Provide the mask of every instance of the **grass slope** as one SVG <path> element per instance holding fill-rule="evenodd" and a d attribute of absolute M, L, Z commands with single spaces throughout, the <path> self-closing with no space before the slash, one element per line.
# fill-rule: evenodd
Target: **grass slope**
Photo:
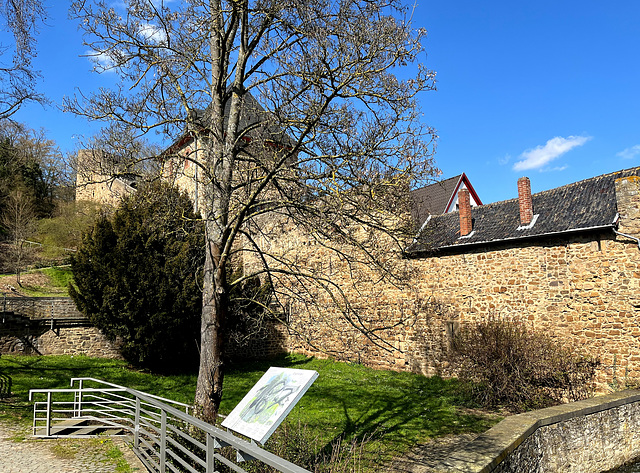
<path fill-rule="evenodd" d="M 376 444 L 393 454 L 401 454 L 417 444 L 430 438 L 455 434 L 484 431 L 500 419 L 495 415 L 472 411 L 457 381 L 398 372 L 374 370 L 361 366 L 311 358 L 299 355 L 288 355 L 262 362 L 238 363 L 230 366 L 226 375 L 224 397 L 221 407 L 221 413 L 229 413 L 270 366 L 286 367 L 319 371 L 319 377 L 288 416 L 288 423 L 306 425 L 324 447 L 340 436 L 350 438 L 374 435 Z M 164 376 L 132 370 L 124 361 L 91 358 L 83 356 L 53 356 L 41 357 L 19 356 L 1 356 L 0 361 L 0 372 L 11 377 L 13 381 L 13 397 L 0 401 L 0 420 L 30 424 L 32 416 L 32 407 L 28 400 L 28 389 L 68 387 L 70 377 L 94 377 L 186 403 L 192 403 L 196 384 L 196 374 Z"/>
<path fill-rule="evenodd" d="M 10 286 L 14 287 L 21 295 L 31 297 L 64 297 L 68 296 L 68 284 L 74 280 L 69 266 L 61 266 L 63 267 L 52 266 L 52 267 L 30 270 L 21 274 L 22 287 L 18 286 L 15 274 L 10 274 L 0 275 L 0 292 L 5 292 L 12 295 L 8 288 Z"/>

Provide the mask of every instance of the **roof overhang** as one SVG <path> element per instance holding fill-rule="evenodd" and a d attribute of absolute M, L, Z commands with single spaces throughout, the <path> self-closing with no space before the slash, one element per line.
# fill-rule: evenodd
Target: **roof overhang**
<path fill-rule="evenodd" d="M 403 251 L 403 257 L 409 259 L 437 256 L 441 253 L 447 253 L 455 251 L 459 249 L 466 249 L 479 246 L 495 245 L 503 243 L 508 243 L 520 241 L 527 241 L 537 239 L 544 239 L 562 235 L 591 232 L 596 232 L 608 230 L 613 230 L 618 226 L 614 223 L 604 225 L 571 229 L 555 232 L 544 233 L 525 236 L 513 237 L 501 239 L 469 242 L 460 244 L 443 246 L 429 250 L 411 251 Z"/>

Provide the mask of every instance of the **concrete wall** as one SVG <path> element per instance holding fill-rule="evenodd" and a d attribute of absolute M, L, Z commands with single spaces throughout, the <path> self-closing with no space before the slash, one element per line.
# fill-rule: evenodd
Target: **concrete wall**
<path fill-rule="evenodd" d="M 509 417 L 477 438 L 465 447 L 454 453 L 437 467 L 435 471 L 450 473 L 508 473 L 527 472 L 598 473 L 618 467 L 640 457 L 640 390 L 621 392 Z"/>

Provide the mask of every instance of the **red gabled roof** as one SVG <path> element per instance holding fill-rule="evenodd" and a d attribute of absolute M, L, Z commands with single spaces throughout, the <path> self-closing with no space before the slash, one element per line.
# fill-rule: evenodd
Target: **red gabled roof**
<path fill-rule="evenodd" d="M 478 205 L 482 205 L 482 203 L 470 182 L 465 173 L 461 174 L 412 191 L 411 190 L 412 209 L 412 213 L 415 220 L 419 225 L 430 215 L 440 215 L 447 212 L 457 197 L 457 193 L 463 184 L 467 187 L 471 196 Z"/>
<path fill-rule="evenodd" d="M 477 205 L 483 205 L 481 201 L 466 175 L 465 173 L 462 173 L 459 177 L 457 184 L 454 189 L 447 204 L 444 209 L 441 213 L 447 213 L 450 209 L 453 203 L 457 198 L 458 193 L 463 183 L 469 191 L 471 198 L 475 201 Z"/>

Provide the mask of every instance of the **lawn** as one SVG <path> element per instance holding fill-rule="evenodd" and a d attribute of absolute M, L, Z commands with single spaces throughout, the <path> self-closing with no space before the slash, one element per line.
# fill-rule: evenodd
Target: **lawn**
<path fill-rule="evenodd" d="M 67 286 L 73 279 L 71 268 L 68 266 L 52 266 L 46 268 L 34 269 L 21 273 L 21 278 L 22 286 L 18 286 L 15 274 L 8 274 L 0 275 L 0 292 L 7 292 L 7 286 L 13 286 L 22 296 L 35 297 L 64 297 L 68 296 Z"/>
<path fill-rule="evenodd" d="M 314 370 L 319 373 L 319 377 L 288 416 L 288 423 L 306 425 L 324 447 L 340 435 L 349 438 L 375 435 L 374 446 L 396 455 L 406 452 L 413 446 L 430 438 L 463 433 L 485 431 L 500 419 L 497 415 L 473 410 L 458 381 L 405 373 L 376 370 L 357 365 L 317 359 L 298 355 L 287 355 L 272 360 L 248 363 L 237 363 L 229 366 L 224 382 L 225 390 L 220 412 L 229 413 L 269 367 L 275 366 Z M 2 356 L 0 360 L 0 372 L 12 377 L 14 397 L 0 401 L 0 420 L 31 424 L 32 408 L 27 399 L 29 389 L 38 388 L 68 387 L 70 377 L 93 377 L 191 404 L 195 392 L 196 374 L 164 376 L 138 371 L 129 367 L 125 362 L 77 356 L 50 356 L 46 357 Z"/>

